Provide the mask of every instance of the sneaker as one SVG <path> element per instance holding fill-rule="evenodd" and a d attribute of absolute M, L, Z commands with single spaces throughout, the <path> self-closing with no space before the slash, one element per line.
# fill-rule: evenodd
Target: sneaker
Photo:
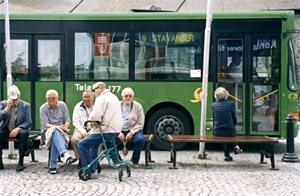
<path fill-rule="evenodd" d="M 77 159 L 75 159 L 72 157 L 71 156 L 68 152 L 67 152 L 63 154 L 62 159 L 62 160 L 67 166 L 72 164 L 73 163 L 77 161 Z"/>
<path fill-rule="evenodd" d="M 224 159 L 224 161 L 232 161 L 234 159 L 230 156 L 226 156 Z"/>
<path fill-rule="evenodd" d="M 90 179 L 97 179 L 99 176 L 98 172 L 96 171 L 92 172 L 91 173 Z"/>
<path fill-rule="evenodd" d="M 234 149 L 234 154 L 241 154 L 243 152 L 242 148 L 241 150 L 239 146 L 235 146 Z"/>
<path fill-rule="evenodd" d="M 49 173 L 53 175 L 57 173 L 57 169 L 55 168 L 50 168 L 49 171 Z"/>

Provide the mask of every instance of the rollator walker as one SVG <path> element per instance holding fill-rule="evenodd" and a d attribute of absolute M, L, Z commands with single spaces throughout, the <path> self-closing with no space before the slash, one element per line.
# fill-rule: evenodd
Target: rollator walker
<path fill-rule="evenodd" d="M 79 178 L 82 180 L 87 181 L 91 176 L 91 171 L 90 169 L 91 165 L 97 162 L 97 169 L 98 173 L 101 173 L 101 169 L 100 162 L 105 158 L 107 159 L 109 166 L 110 166 L 115 169 L 118 169 L 118 173 L 119 181 L 123 181 L 123 170 L 126 170 L 128 178 L 129 177 L 131 176 L 131 171 L 129 165 L 129 161 L 125 160 L 122 160 L 119 155 L 117 147 L 115 143 L 115 141 L 106 141 L 103 135 L 104 135 L 100 130 L 100 133 L 98 133 L 102 135 L 102 142 L 103 148 L 99 153 L 99 154 L 96 159 L 95 159 L 85 167 L 82 167 L 79 172 Z M 89 126 L 93 128 L 100 128 L 100 122 L 98 121 L 87 121 L 83 124 L 87 130 L 88 125 Z M 111 147 L 108 147 L 108 142 L 112 143 Z"/>

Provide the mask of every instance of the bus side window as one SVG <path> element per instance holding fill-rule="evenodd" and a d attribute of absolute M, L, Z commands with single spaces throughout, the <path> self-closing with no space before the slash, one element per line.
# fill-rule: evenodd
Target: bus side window
<path fill-rule="evenodd" d="M 14 81 L 27 81 L 28 79 L 28 64 L 29 66 L 28 56 L 29 44 L 28 40 L 24 39 L 12 39 L 11 42 L 11 69 L 13 80 Z"/>

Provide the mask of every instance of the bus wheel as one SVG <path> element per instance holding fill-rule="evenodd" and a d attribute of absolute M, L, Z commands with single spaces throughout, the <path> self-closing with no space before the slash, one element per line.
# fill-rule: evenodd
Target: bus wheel
<path fill-rule="evenodd" d="M 162 150 L 169 150 L 170 148 L 170 144 L 166 141 L 166 137 L 168 134 L 172 135 L 177 134 L 175 135 L 186 134 L 192 134 L 191 125 L 187 117 L 184 113 L 179 110 L 175 108 L 163 108 L 153 113 L 150 117 L 147 124 L 146 130 L 150 133 L 154 133 L 155 135 L 155 139 L 152 144 L 156 148 Z M 176 144 L 177 149 L 184 148 L 182 147 L 186 144 L 182 143 L 177 143 L 179 144 Z"/>

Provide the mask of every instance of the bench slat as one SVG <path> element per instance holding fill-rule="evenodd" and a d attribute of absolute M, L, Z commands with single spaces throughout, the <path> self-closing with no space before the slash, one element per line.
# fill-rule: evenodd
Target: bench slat
<path fill-rule="evenodd" d="M 276 138 L 272 138 L 265 136 L 240 136 L 230 137 L 210 136 L 203 136 L 183 135 L 168 135 L 168 141 L 173 142 L 190 142 L 188 143 L 197 142 L 217 143 L 263 143 L 278 143 L 278 139 Z"/>

